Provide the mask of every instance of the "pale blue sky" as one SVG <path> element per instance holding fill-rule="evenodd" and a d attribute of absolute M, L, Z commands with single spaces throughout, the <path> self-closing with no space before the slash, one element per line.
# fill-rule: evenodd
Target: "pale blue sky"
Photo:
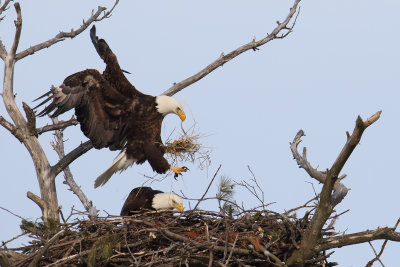
<path fill-rule="evenodd" d="M 193 198 L 201 197 L 216 169 L 222 164 L 221 173 L 236 180 L 247 180 L 251 178 L 247 165 L 251 167 L 265 193 L 266 202 L 277 202 L 268 208 L 278 212 L 303 204 L 315 195 L 309 181 L 319 190 L 320 186 L 295 164 L 288 145 L 299 129 L 304 129 L 306 135 L 302 144 L 308 147 L 310 162 L 321 169 L 330 167 L 345 142 L 345 131 L 352 131 L 356 117 L 360 115 L 365 119 L 379 110 L 383 110 L 381 119 L 366 131 L 361 142 L 343 170 L 348 176 L 343 183 L 352 189 L 342 203 L 337 206 L 338 213 L 350 209 L 336 224 L 337 230 L 349 233 L 385 226 L 393 226 L 400 215 L 398 200 L 400 183 L 397 167 L 399 163 L 399 79 L 400 46 L 398 13 L 400 2 L 394 0 L 372 1 L 326 1 L 306 0 L 301 3 L 301 10 L 294 32 L 285 39 L 273 41 L 256 52 L 248 51 L 175 96 L 184 104 L 188 117 L 183 126 L 188 129 L 195 120 L 201 133 L 210 135 L 200 141 L 204 146 L 212 148 L 211 164 L 207 170 L 199 170 L 196 165 L 185 164 L 191 170 L 176 181 L 168 178 L 151 186 L 164 191 L 181 190 Z M 206 66 L 223 52 L 227 53 L 254 38 L 261 39 L 274 28 L 277 20 L 284 20 L 293 1 L 204 1 L 200 2 L 186 1 L 122 1 L 115 10 L 111 18 L 96 24 L 98 35 L 107 41 L 119 59 L 122 68 L 131 72 L 128 78 L 141 92 L 157 95 Z M 20 106 L 22 100 L 34 105 L 31 101 L 54 85 L 60 84 L 66 76 L 86 68 L 104 69 L 104 64 L 93 49 L 88 31 L 71 40 L 66 40 L 16 63 L 15 92 Z M 118 215 L 122 205 L 130 190 L 144 183 L 143 174 L 152 175 L 148 164 L 133 167 L 121 174 L 115 175 L 104 187 L 94 190 L 93 180 L 108 167 L 117 152 L 91 150 L 71 165 L 76 181 L 99 210 Z M 40 194 L 31 159 L 25 148 L 4 129 L 0 127 L 1 145 L 0 163 L 1 169 L 0 205 L 26 218 L 34 219 L 40 216 L 40 209 L 25 196 L 28 190 Z M 76 28 L 99 5 L 99 1 L 21 1 L 23 27 L 19 51 L 53 37 L 61 30 Z M 341 266 L 362 266 L 375 256 L 368 244 L 336 249 L 331 259 L 339 262 Z M 18 226 L 20 220 L 0 209 L 0 240 L 7 240 L 20 233 Z M 62 182 L 61 174 L 57 179 L 59 203 L 67 215 L 72 206 L 82 210 L 81 204 Z M 0 25 L 0 38 L 9 50 L 13 39 L 15 13 L 12 7 Z M 86 139 L 78 127 L 69 127 L 65 132 L 67 152 Z M 381 258 L 387 266 L 396 266 L 400 244 L 390 242 Z M 49 143 L 53 136 L 49 132 L 39 137 L 53 165 L 58 158 Z M 250 208 L 258 204 L 246 191 L 238 188 L 235 199 Z M 165 121 L 164 138 L 175 127 L 179 130 L 179 117 L 169 116 Z M 217 209 L 217 202 L 207 202 L 201 207 Z M 38 126 L 48 123 L 48 118 L 38 119 Z M 68 119 L 72 113 L 67 113 L 60 119 Z M 208 195 L 215 195 L 215 184 Z M 0 103 L 0 113 L 4 114 L 4 105 Z M 110 6 L 108 1 L 101 1 L 101 5 Z M 380 242 L 374 242 L 376 248 L 380 248 Z"/>

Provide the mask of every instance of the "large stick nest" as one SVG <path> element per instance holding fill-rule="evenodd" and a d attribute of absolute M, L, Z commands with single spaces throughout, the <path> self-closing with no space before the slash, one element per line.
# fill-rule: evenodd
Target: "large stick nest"
<path fill-rule="evenodd" d="M 293 215 L 286 215 L 264 210 L 260 211 L 245 212 L 241 217 L 234 218 L 217 213 L 201 211 L 188 211 L 175 217 L 171 211 L 145 212 L 139 213 L 129 217 L 116 217 L 98 218 L 94 220 L 77 220 L 72 223 L 63 224 L 51 234 L 47 231 L 36 228 L 30 235 L 34 239 L 29 246 L 13 249 L 7 249 L 0 251 L 0 257 L 6 255 L 6 261 L 10 262 L 10 266 L 31 266 L 32 262 L 36 262 L 35 266 L 277 266 L 286 260 L 299 245 L 298 243 L 309 222 L 308 214 L 299 220 Z M 335 263 L 328 263 L 324 253 L 319 253 L 305 266 L 333 266 Z"/>

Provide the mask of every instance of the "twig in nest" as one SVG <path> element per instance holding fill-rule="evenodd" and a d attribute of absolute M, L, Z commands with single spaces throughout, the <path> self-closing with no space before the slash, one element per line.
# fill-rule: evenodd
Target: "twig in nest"
<path fill-rule="evenodd" d="M 248 164 L 248 169 L 250 172 L 252 176 L 253 177 L 249 180 L 255 184 L 253 185 L 248 182 L 244 180 L 240 181 L 242 182 L 236 182 L 235 180 L 235 184 L 236 184 L 243 187 L 249 191 L 253 196 L 257 198 L 261 204 L 264 210 L 266 205 L 264 201 L 264 192 L 261 187 L 260 187 L 256 178 L 255 175 L 251 169 L 249 165 Z"/>
<path fill-rule="evenodd" d="M 41 258 L 42 258 L 43 255 L 49 248 L 65 231 L 66 230 L 61 230 L 50 239 L 44 246 L 35 256 L 29 265 L 29 267 L 31 267 L 38 266 Z"/>
<path fill-rule="evenodd" d="M 11 214 L 23 220 L 25 219 L 21 216 L 16 214 L 5 208 L 0 206 L 0 209 L 2 209 Z"/>
<path fill-rule="evenodd" d="M 193 210 L 197 210 L 196 209 L 201 202 L 204 198 L 210 188 L 210 187 L 218 173 L 222 165 L 220 165 L 215 173 L 208 186 L 202 197 L 199 199 L 197 203 L 193 209 Z"/>

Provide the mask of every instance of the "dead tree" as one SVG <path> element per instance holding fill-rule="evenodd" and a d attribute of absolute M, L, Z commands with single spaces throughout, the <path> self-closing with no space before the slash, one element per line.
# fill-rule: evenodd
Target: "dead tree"
<path fill-rule="evenodd" d="M 14 4 L 17 17 L 15 24 L 16 30 L 13 44 L 9 52 L 0 41 L 0 57 L 4 62 L 3 99 L 7 112 L 12 119 L 12 123 L 0 115 L 0 124 L 24 145 L 29 152 L 34 164 L 41 193 L 40 197 L 30 192 L 26 193 L 28 197 L 42 209 L 43 220 L 47 226 L 51 226 L 59 222 L 57 193 L 55 183 L 56 176 L 61 172 L 65 172 L 66 179 L 72 190 L 79 198 L 91 216 L 96 216 L 96 209 L 80 190 L 79 186 L 74 183 L 71 174 L 67 168 L 69 164 L 92 148 L 90 141 L 82 144 L 67 154 L 63 152 L 61 133 L 58 131 L 57 144 L 53 145 L 60 157 L 59 162 L 52 166 L 49 162 L 37 136 L 44 132 L 61 130 L 71 125 L 76 125 L 77 121 L 73 119 L 59 122 L 55 121 L 53 125 L 48 125 L 40 127 L 36 126 L 35 114 L 27 104 L 23 104 L 24 115 L 18 107 L 15 101 L 15 94 L 13 85 L 14 75 L 14 66 L 17 61 L 33 54 L 38 51 L 53 45 L 68 38 L 72 38 L 82 33 L 92 23 L 109 17 L 119 0 L 115 4 L 109 11 L 105 12 L 106 8 L 100 7 L 76 30 L 58 33 L 55 37 L 19 52 L 17 52 L 22 28 L 22 13 L 19 3 Z M 259 40 L 254 39 L 249 42 L 226 54 L 222 53 L 216 60 L 194 75 L 174 85 L 163 93 L 171 96 L 201 79 L 216 69 L 244 52 L 251 50 L 257 51 L 261 46 L 275 39 L 283 39 L 291 33 L 295 25 L 298 13 L 298 6 L 301 0 L 295 0 L 288 14 L 282 22 L 278 21 L 276 26 L 271 33 Z M 11 1 L 7 0 L 0 8 L 0 14 L 7 10 Z"/>
<path fill-rule="evenodd" d="M 334 211 L 334 207 L 342 201 L 349 190 L 340 182 L 346 175 L 339 176 L 342 169 L 356 147 L 360 142 L 362 135 L 366 129 L 380 118 L 381 111 L 379 111 L 365 121 L 358 115 L 353 133 L 346 132 L 347 139 L 345 144 L 332 166 L 325 171 L 319 171 L 311 166 L 307 159 L 307 149 L 304 147 L 302 156 L 296 149 L 301 141 L 301 137 L 305 135 L 303 130 L 299 131 L 290 145 L 292 153 L 300 168 L 304 168 L 310 176 L 324 184 L 319 196 L 319 201 L 316 207 L 312 218 L 309 225 L 303 235 L 300 244 L 299 249 L 294 252 L 287 262 L 287 266 L 305 266 L 308 260 L 310 260 L 316 253 L 334 248 L 339 248 L 345 246 L 368 242 L 379 239 L 390 240 L 400 242 L 400 233 L 395 231 L 398 224 L 393 228 L 385 227 L 351 234 L 323 237 L 324 227 Z M 376 260 L 380 259 L 377 254 Z"/>
<path fill-rule="evenodd" d="M 190 239 L 194 236 L 183 236 L 179 233 L 172 232 L 167 225 L 156 226 L 143 220 L 138 222 L 143 223 L 146 228 L 131 235 L 154 233 L 163 238 L 166 245 L 165 251 L 169 251 L 171 247 L 179 246 L 183 248 L 190 244 L 188 251 L 196 249 L 205 255 L 196 255 L 198 261 L 206 262 L 206 267 L 216 263 L 225 266 L 232 261 L 240 261 L 239 255 L 245 256 L 248 261 L 256 260 L 273 262 L 274 266 L 325 266 L 324 261 L 330 256 L 324 252 L 335 248 L 382 239 L 386 240 L 380 251 L 366 266 L 370 266 L 380 258 L 388 240 L 400 242 L 400 233 L 395 231 L 400 221 L 392 228 L 386 227 L 349 234 L 339 235 L 327 233 L 334 221 L 329 222 L 328 228 L 324 228 L 331 218 L 335 208 L 345 197 L 349 189 L 340 181 L 346 176 L 341 174 L 341 170 L 360 141 L 365 130 L 380 118 L 381 111 L 364 121 L 359 116 L 352 134 L 347 133 L 347 140 L 342 150 L 331 167 L 325 171 L 318 171 L 308 162 L 306 147 L 301 155 L 297 149 L 305 132 L 300 130 L 291 144 L 292 153 L 297 162 L 310 176 L 323 184 L 318 201 L 311 214 L 306 212 L 305 217 L 299 220 L 303 227 L 295 233 L 296 241 L 289 232 L 289 242 L 293 251 L 284 251 L 286 259 L 277 257 L 278 247 L 274 248 L 275 254 L 271 252 L 271 247 L 275 242 L 259 239 L 246 232 L 238 242 L 239 232 L 229 242 L 229 228 L 224 229 L 223 233 L 217 231 L 211 232 L 205 222 L 206 244 Z M 68 153 L 64 153 L 62 129 L 79 123 L 73 118 L 67 121 L 59 121 L 55 118 L 51 125 L 37 127 L 35 114 L 25 102 L 21 110 L 16 104 L 13 84 L 14 76 L 14 66 L 17 61 L 68 38 L 72 38 L 83 32 L 92 23 L 109 17 L 118 1 L 107 13 L 105 7 L 100 7 L 76 30 L 58 33 L 55 37 L 17 53 L 22 27 L 22 13 L 19 3 L 14 4 L 17 17 L 15 23 L 16 30 L 13 43 L 8 52 L 0 40 L 0 57 L 4 62 L 3 99 L 6 110 L 12 122 L 0 115 L 0 124 L 26 147 L 33 161 L 40 190 L 40 197 L 28 191 L 26 195 L 41 208 L 43 221 L 49 229 L 59 222 L 59 210 L 55 180 L 57 175 L 64 171 L 66 182 L 78 197 L 90 216 L 97 216 L 97 210 L 76 184 L 68 167 L 72 162 L 92 148 L 89 140 Z M 275 39 L 283 39 L 291 33 L 295 25 L 299 9 L 298 6 L 301 0 L 295 0 L 286 18 L 275 27 L 272 32 L 259 40 L 254 39 L 227 54 L 223 53 L 214 61 L 199 72 L 175 84 L 162 94 L 171 96 L 198 81 L 219 67 L 246 51 L 259 49 L 259 47 Z M 90 253 L 91 247 L 75 255 L 65 256 L 80 249 L 72 249 L 77 244 L 74 236 L 68 236 L 63 229 L 53 236 L 40 236 L 36 252 L 24 259 L 30 266 L 38 265 L 49 249 L 58 240 L 64 240 L 65 250 L 62 254 L 65 258 L 53 257 L 54 264 L 62 263 L 85 256 Z M 56 140 L 52 144 L 60 159 L 56 164 L 51 165 L 38 139 L 39 135 L 49 131 L 55 131 Z M 287 219 L 296 208 L 282 214 L 266 211 L 263 197 L 257 197 L 261 204 L 262 212 L 273 214 L 281 223 L 288 223 Z M 125 233 L 126 252 L 118 255 L 131 257 L 135 260 L 131 250 L 138 247 L 133 243 L 129 244 Z M 233 222 L 238 224 L 244 220 L 253 220 L 246 213 L 254 212 L 258 216 L 259 210 L 243 211 L 244 215 Z M 108 227 L 116 227 L 115 231 L 125 230 L 113 222 L 103 221 L 105 232 L 108 232 Z M 13 266 L 7 262 L 9 257 L 0 252 L 0 265 Z M 8 9 L 11 0 L 6 0 L 0 7 L 0 15 Z M 167 260 L 180 262 L 183 256 L 179 253 Z M 221 226 L 228 225 L 225 220 L 232 218 L 223 216 Z M 195 216 L 197 204 L 189 214 Z M 218 259 L 215 253 L 223 253 L 223 258 Z M 257 234 L 264 233 L 262 228 L 257 228 Z M 224 239 L 223 247 L 216 243 Z M 198 203 L 205 199 L 206 191 Z M 297 224 L 289 224 L 296 230 Z M 210 240 L 210 235 L 219 236 Z M 210 241 L 215 243 L 210 250 Z M 103 232 L 97 238 L 102 239 Z M 243 186 L 250 187 L 247 182 Z M 212 215 L 219 218 L 219 214 Z M 154 252 L 149 251 L 149 256 Z M 309 207 L 305 205 L 301 208 Z M 253 258 L 249 259 L 250 254 Z"/>
<path fill-rule="evenodd" d="M 17 15 L 15 22 L 16 29 L 13 43 L 11 48 L 8 52 L 2 42 L 0 42 L 0 57 L 4 62 L 3 99 L 5 107 L 13 122 L 10 122 L 0 115 L 0 124 L 18 139 L 26 148 L 30 154 L 34 164 L 41 194 L 40 197 L 31 192 L 27 192 L 27 196 L 41 208 L 44 223 L 50 228 L 59 222 L 59 210 L 55 181 L 56 176 L 68 166 L 73 161 L 92 147 L 89 142 L 83 144 L 63 157 L 57 164 L 51 166 L 43 149 L 38 139 L 38 135 L 46 131 L 63 129 L 69 125 L 77 124 L 75 120 L 59 123 L 46 127 L 36 128 L 36 121 L 35 114 L 27 104 L 23 103 L 24 116 L 15 101 L 15 96 L 13 84 L 14 78 L 14 66 L 16 62 L 40 50 L 53 45 L 68 38 L 72 38 L 83 32 L 87 27 L 95 21 L 100 21 L 110 16 L 113 9 L 105 13 L 106 7 L 100 7 L 76 30 L 72 30 L 69 32 L 60 32 L 53 38 L 33 46 L 17 53 L 22 27 L 22 14 L 19 2 L 14 4 Z M 96 214 L 95 208 L 88 202 L 84 205 L 92 215 Z M 11 1 L 6 1 L 0 9 L 0 14 L 8 9 L 8 5 Z"/>

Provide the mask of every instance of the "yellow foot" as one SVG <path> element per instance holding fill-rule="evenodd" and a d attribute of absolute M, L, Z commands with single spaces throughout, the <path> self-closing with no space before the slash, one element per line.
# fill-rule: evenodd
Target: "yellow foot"
<path fill-rule="evenodd" d="M 185 172 L 189 169 L 188 168 L 184 166 L 185 167 L 178 167 L 170 166 L 170 168 L 175 174 L 174 173 L 174 178 L 179 177 L 177 176 L 182 175 L 181 172 Z"/>

